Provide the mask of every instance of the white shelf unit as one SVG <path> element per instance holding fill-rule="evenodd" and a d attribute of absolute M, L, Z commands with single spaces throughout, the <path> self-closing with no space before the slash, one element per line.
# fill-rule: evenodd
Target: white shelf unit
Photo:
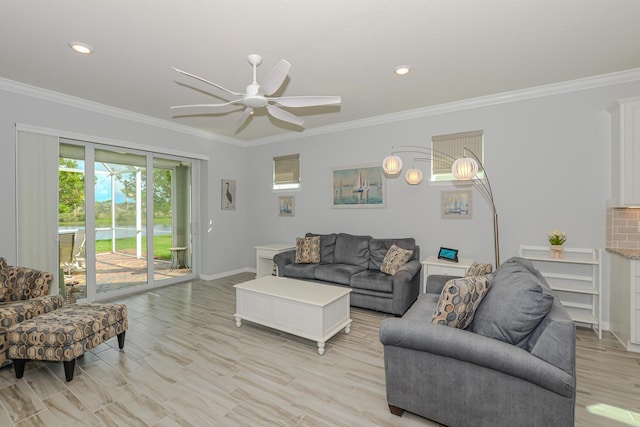
<path fill-rule="evenodd" d="M 531 261 L 547 281 L 560 301 L 567 310 L 573 321 L 580 325 L 591 327 L 597 334 L 600 340 L 602 336 L 600 319 L 602 311 L 601 290 L 602 277 L 601 266 L 601 250 L 588 248 L 565 248 L 564 258 L 560 259 L 551 258 L 549 246 L 540 246 L 520 245 L 519 255 Z"/>

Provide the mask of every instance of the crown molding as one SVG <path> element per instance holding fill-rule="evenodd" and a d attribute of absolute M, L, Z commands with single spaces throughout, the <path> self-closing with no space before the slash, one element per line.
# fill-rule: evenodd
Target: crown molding
<path fill-rule="evenodd" d="M 384 124 L 471 109 L 559 94 L 584 90 L 636 81 L 640 80 L 640 68 L 628 70 L 529 88 L 495 94 L 442 104 L 378 116 L 310 129 L 296 134 L 291 133 L 269 137 L 256 139 L 249 141 L 251 146 L 260 145 L 291 140 Z"/>
<path fill-rule="evenodd" d="M 249 140 L 242 140 L 179 124 L 118 108 L 94 102 L 49 90 L 17 82 L 0 77 L 0 89 L 44 100 L 58 103 L 152 126 L 245 148 L 363 128 L 384 124 L 465 110 L 559 94 L 584 90 L 636 81 L 640 80 L 640 68 L 628 70 L 578 79 L 479 97 L 378 116 L 356 120 L 284 134 Z"/>
<path fill-rule="evenodd" d="M 39 99 L 69 106 L 139 123 L 185 134 L 234 145 L 245 146 L 244 141 L 207 131 L 183 125 L 178 124 L 165 120 L 87 100 L 58 92 L 14 81 L 0 77 L 0 90 L 3 90 Z"/>

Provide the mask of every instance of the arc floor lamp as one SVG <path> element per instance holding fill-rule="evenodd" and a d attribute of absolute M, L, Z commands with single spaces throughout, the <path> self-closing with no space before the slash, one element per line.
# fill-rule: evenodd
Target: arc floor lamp
<path fill-rule="evenodd" d="M 444 153 L 438 152 L 429 148 L 420 146 L 399 146 L 392 148 L 392 154 L 384 159 L 382 166 L 386 176 L 395 177 L 401 173 L 403 164 L 401 158 L 396 154 L 401 153 L 412 153 L 427 157 L 413 157 L 413 167 L 406 172 L 405 177 L 406 182 L 411 185 L 417 185 L 422 181 L 423 175 L 422 171 L 414 166 L 416 161 L 425 161 L 440 165 L 451 165 L 452 174 L 457 180 L 468 181 L 478 190 L 488 204 L 493 216 L 495 263 L 496 268 L 500 265 L 499 250 L 499 238 L 498 215 L 489 178 L 483 164 L 476 154 L 468 148 L 464 148 L 463 157 L 456 159 Z M 478 171 L 483 171 L 483 177 L 478 176 Z"/>

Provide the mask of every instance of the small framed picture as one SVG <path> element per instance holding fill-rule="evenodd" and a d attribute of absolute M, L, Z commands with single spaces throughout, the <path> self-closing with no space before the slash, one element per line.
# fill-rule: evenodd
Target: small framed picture
<path fill-rule="evenodd" d="M 472 218 L 472 211 L 471 190 L 446 190 L 441 192 L 441 219 L 468 219 Z"/>
<path fill-rule="evenodd" d="M 236 206 L 236 181 L 229 179 L 221 179 L 221 210 L 235 210 Z"/>
<path fill-rule="evenodd" d="M 295 214 L 295 200 L 294 196 L 278 196 L 278 202 L 279 216 L 284 217 L 293 217 Z"/>

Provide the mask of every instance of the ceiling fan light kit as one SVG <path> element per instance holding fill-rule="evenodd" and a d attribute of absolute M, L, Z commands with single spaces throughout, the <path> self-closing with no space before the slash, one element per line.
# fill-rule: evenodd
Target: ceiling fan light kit
<path fill-rule="evenodd" d="M 257 68 L 262 62 L 262 57 L 257 54 L 249 54 L 248 60 L 253 69 L 253 82 L 246 87 L 246 93 L 234 92 L 208 80 L 173 67 L 173 69 L 182 74 L 213 86 L 229 94 L 240 98 L 216 104 L 197 104 L 172 106 L 171 109 L 197 107 L 214 108 L 225 107 L 229 105 L 241 105 L 245 107 L 243 111 L 236 121 L 237 128 L 243 125 L 246 120 L 254 113 L 254 109 L 261 108 L 266 108 L 268 114 L 277 119 L 302 127 L 305 120 L 277 106 L 292 108 L 333 105 L 339 105 L 341 101 L 341 96 L 303 96 L 271 97 L 283 84 L 291 67 L 290 63 L 283 59 L 263 78 L 261 85 L 257 81 Z"/>

